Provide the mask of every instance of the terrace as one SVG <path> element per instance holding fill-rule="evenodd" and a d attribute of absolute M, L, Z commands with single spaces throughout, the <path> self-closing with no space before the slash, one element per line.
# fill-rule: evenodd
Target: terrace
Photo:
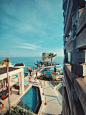
<path fill-rule="evenodd" d="M 22 96 L 33 86 L 39 87 L 40 91 L 41 99 L 42 103 L 40 108 L 39 106 L 39 110 L 38 115 L 41 115 L 43 113 L 47 113 L 51 114 L 54 113 L 58 114 L 56 113 L 61 113 L 62 108 L 61 107 L 60 103 L 58 102 L 58 98 L 60 98 L 56 96 L 59 94 L 55 92 L 57 92 L 55 88 L 54 90 L 54 88 L 50 83 L 50 82 L 45 81 L 46 86 L 45 84 L 44 86 L 44 81 L 42 80 L 41 79 L 39 83 L 39 80 L 34 81 L 36 80 L 34 80 L 36 74 L 35 73 L 36 71 L 34 70 L 33 74 L 34 73 L 31 79 L 31 83 L 30 81 L 29 84 L 25 89 L 24 86 L 24 72 L 23 68 L 14 68 L 10 67 L 9 69 L 9 73 L 10 79 L 12 79 L 12 78 L 16 73 L 18 76 L 18 77 L 14 79 L 16 79 L 15 81 L 17 82 L 12 82 L 12 80 L 11 80 L 10 80 L 10 84 L 12 88 L 12 94 L 10 96 L 11 102 L 11 106 L 14 105 L 16 105 L 19 101 Z M 0 97 L 0 101 L 4 104 L 4 109 L 2 110 L 2 114 L 4 114 L 8 109 L 8 96 L 7 98 L 3 100 Z M 1 70 L 0 73 L 1 71 L 0 76 L 0 80 L 2 80 L 6 78 L 7 78 L 6 68 L 2 68 L 0 69 L 4 71 L 2 72 Z M 21 83 L 20 86 L 20 88 L 19 89 L 15 89 L 14 84 L 19 82 L 18 81 L 18 79 L 20 75 L 20 79 L 19 79 Z M 44 105 L 45 100 L 45 96 L 47 100 L 47 105 Z M 52 107 L 49 105 L 53 105 L 55 108 L 52 108 L 50 112 L 49 109 Z M 0 91 L 5 90 L 5 87 L 2 87 L 0 90 Z M 26 81 L 29 81 L 29 79 L 27 76 Z M 44 95 L 42 95 L 43 91 L 44 88 Z M 43 88 L 41 88 L 41 83 L 42 85 Z M 52 93 L 54 94 L 52 97 Z M 58 109 L 54 109 L 57 108 L 58 105 Z M 47 110 L 46 108 L 47 106 Z M 47 92 L 48 91 L 50 92 Z"/>

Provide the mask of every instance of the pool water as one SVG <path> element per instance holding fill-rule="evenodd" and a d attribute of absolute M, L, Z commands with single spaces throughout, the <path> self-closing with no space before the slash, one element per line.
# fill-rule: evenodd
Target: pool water
<path fill-rule="evenodd" d="M 51 70 L 46 71 L 48 70 L 42 70 L 41 73 L 45 72 L 45 75 L 50 75 L 51 74 Z M 62 66 L 56 66 L 57 72 L 59 70 L 63 71 Z M 54 67 L 52 67 L 52 71 L 54 71 Z"/>
<path fill-rule="evenodd" d="M 30 109 L 31 110 L 34 112 L 35 108 L 37 104 L 37 98 L 36 87 L 32 86 L 20 100 L 20 103 L 19 101 L 18 106 L 22 107 L 28 110 Z"/>
<path fill-rule="evenodd" d="M 24 73 L 24 77 L 26 77 L 28 74 L 29 73 Z M 17 77 L 18 77 L 18 75 L 14 75 Z"/>
<path fill-rule="evenodd" d="M 26 77 L 28 74 L 29 73 L 24 73 L 24 77 Z"/>
<path fill-rule="evenodd" d="M 51 70 L 47 71 L 48 70 L 42 70 L 41 73 L 45 72 L 45 75 L 50 75 L 51 74 Z"/>

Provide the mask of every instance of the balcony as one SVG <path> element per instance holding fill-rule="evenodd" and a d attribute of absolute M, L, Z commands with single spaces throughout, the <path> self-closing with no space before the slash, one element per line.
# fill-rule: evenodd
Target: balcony
<path fill-rule="evenodd" d="M 72 40 L 66 49 L 67 54 L 68 53 L 73 51 L 73 42 Z"/>
<path fill-rule="evenodd" d="M 86 28 L 86 4 L 84 8 L 84 9 L 81 15 L 80 16 L 80 17 L 77 23 L 77 34 L 81 32 L 79 31 L 85 26 Z"/>
<path fill-rule="evenodd" d="M 70 42 L 66 43 L 65 48 L 66 48 L 67 53 L 70 52 L 76 49 L 80 49 L 80 48 L 86 48 L 86 28 L 73 40 L 72 35 L 70 36 L 70 39 L 68 41 Z M 73 41 L 72 40 L 73 40 Z"/>
<path fill-rule="evenodd" d="M 66 83 L 66 88 L 69 102 L 71 113 L 73 115 L 80 115 L 82 114 L 78 114 L 77 110 L 76 109 L 75 104 L 73 98 L 71 94 L 71 83 L 68 78 L 68 76 L 65 70 L 64 71 L 64 75 Z"/>
<path fill-rule="evenodd" d="M 74 43 L 75 45 L 75 49 L 83 47 L 86 48 L 86 27 L 77 37 L 74 41 L 73 45 Z"/>
<path fill-rule="evenodd" d="M 72 17 L 72 25 L 73 27 L 75 23 L 79 18 L 79 12 L 78 14 L 79 10 L 80 9 L 76 9 L 73 14 Z"/>
<path fill-rule="evenodd" d="M 70 112 L 70 108 L 68 98 L 67 92 L 65 87 L 63 87 L 63 101 L 62 99 L 63 103 L 62 101 L 63 108 L 62 106 L 63 115 L 68 115 L 72 112 Z"/>
<path fill-rule="evenodd" d="M 69 64 L 64 64 L 64 67 L 73 85 L 75 89 L 80 101 L 84 111 L 84 113 L 86 113 L 86 77 L 82 78 L 83 77 L 75 78 L 78 76 L 76 74 L 71 72 L 72 66 Z M 78 69 L 77 71 L 79 71 Z M 67 87 L 68 87 L 68 86 L 67 85 Z M 82 97 L 83 97 L 83 98 L 82 99 Z M 85 115 L 86 115 L 86 114 L 85 114 Z"/>
<path fill-rule="evenodd" d="M 65 22 L 65 26 L 64 24 L 65 30 L 65 32 L 64 33 L 66 37 L 69 33 L 71 29 L 72 25 L 71 10 L 72 10 L 72 1 L 70 0 L 68 0 L 67 9 L 66 17 Z"/>

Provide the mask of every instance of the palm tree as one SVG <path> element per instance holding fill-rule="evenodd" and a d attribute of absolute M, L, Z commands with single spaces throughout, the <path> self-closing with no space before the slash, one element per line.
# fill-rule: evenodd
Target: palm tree
<path fill-rule="evenodd" d="M 9 113 L 11 109 L 11 108 L 10 95 L 10 81 L 9 83 L 10 79 L 8 74 L 9 70 L 9 57 L 8 59 L 7 57 L 3 60 L 5 65 L 6 65 L 7 71 L 7 76 L 8 88 L 8 99 L 9 109 Z"/>
<path fill-rule="evenodd" d="M 52 60 L 57 54 L 49 53 L 48 58 L 50 58 L 51 60 L 51 74 L 52 72 Z"/>

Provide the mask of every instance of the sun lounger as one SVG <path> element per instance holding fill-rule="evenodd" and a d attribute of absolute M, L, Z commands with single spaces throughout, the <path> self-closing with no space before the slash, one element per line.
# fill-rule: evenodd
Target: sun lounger
<path fill-rule="evenodd" d="M 29 82 L 28 81 L 24 81 L 24 88 L 26 88 L 29 84 Z M 19 84 L 18 82 L 15 86 L 16 89 L 19 89 Z"/>
<path fill-rule="evenodd" d="M 26 88 L 29 84 L 29 82 L 28 81 L 24 81 L 24 88 Z"/>
<path fill-rule="evenodd" d="M 6 93 L 1 96 L 2 101 L 3 100 L 7 98 L 9 94 L 8 93 L 7 91 Z M 12 91 L 9 93 L 12 94 Z"/>
<path fill-rule="evenodd" d="M 6 89 L 0 92 L 0 97 L 3 95 L 7 92 L 8 92 L 8 86 Z M 9 89 L 12 90 L 12 87 Z"/>
<path fill-rule="evenodd" d="M 6 89 L 0 92 L 0 97 L 8 91 L 8 89 Z"/>
<path fill-rule="evenodd" d="M 0 110 L 3 110 L 4 109 L 4 105 L 1 101 L 0 104 L 3 106 L 0 106 Z"/>
<path fill-rule="evenodd" d="M 3 100 L 7 98 L 8 96 L 8 87 L 1 96 L 1 100 L 2 98 Z M 10 89 L 10 94 L 12 94 L 12 86 Z"/>
<path fill-rule="evenodd" d="M 55 80 L 60 82 L 60 79 L 59 78 L 55 78 Z"/>

